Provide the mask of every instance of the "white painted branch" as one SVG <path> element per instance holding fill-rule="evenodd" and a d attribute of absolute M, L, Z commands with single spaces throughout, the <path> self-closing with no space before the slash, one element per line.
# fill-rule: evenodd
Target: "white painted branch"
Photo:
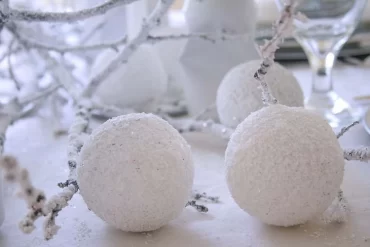
<path fill-rule="evenodd" d="M 99 85 L 114 71 L 122 64 L 127 62 L 129 57 L 135 52 L 139 45 L 140 45 L 147 41 L 148 36 L 151 30 L 155 27 L 159 25 L 163 16 L 168 10 L 174 1 L 175 0 L 159 0 L 155 8 L 148 18 L 143 24 L 141 29 L 137 35 L 129 42 L 115 60 L 112 61 L 104 70 L 91 80 L 90 84 L 89 84 L 84 93 L 84 97 L 90 97 L 96 90 Z"/>
<path fill-rule="evenodd" d="M 349 161 L 352 160 L 356 160 L 366 162 L 370 161 L 370 147 L 359 147 L 361 148 L 356 148 L 344 149 L 344 159 Z"/>
<path fill-rule="evenodd" d="M 117 50 L 119 46 L 125 44 L 127 40 L 126 36 L 121 39 L 120 40 L 108 43 L 104 43 L 89 45 L 67 46 L 58 46 L 46 44 L 36 41 L 31 40 L 21 36 L 22 35 L 18 35 L 18 38 L 21 43 L 31 49 L 39 49 L 49 51 L 54 51 L 59 53 L 76 52 L 84 52 L 93 50 L 97 50 L 108 49 L 108 48 Z"/>
<path fill-rule="evenodd" d="M 9 18 L 16 21 L 41 22 L 72 22 L 81 20 L 105 14 L 107 12 L 112 9 L 122 5 L 126 5 L 134 2 L 138 0 L 110 0 L 100 5 L 92 8 L 79 11 L 64 13 L 52 12 L 42 12 L 24 11 L 13 9 L 9 9 Z"/>
<path fill-rule="evenodd" d="M 276 98 L 272 94 L 267 83 L 264 78 L 270 67 L 273 66 L 276 50 L 279 49 L 279 45 L 283 42 L 284 38 L 290 34 L 293 27 L 294 16 L 293 13 L 295 5 L 292 0 L 288 2 L 284 9 L 281 13 L 279 19 L 275 22 L 274 29 L 274 34 L 271 40 L 266 40 L 264 45 L 260 47 L 260 51 L 263 61 L 260 67 L 254 75 L 254 78 L 258 80 L 260 84 L 262 92 L 262 99 L 265 104 L 276 104 L 277 102 Z"/>

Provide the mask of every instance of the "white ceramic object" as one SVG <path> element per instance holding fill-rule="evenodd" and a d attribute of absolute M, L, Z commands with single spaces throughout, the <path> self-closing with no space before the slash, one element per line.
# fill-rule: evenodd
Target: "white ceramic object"
<path fill-rule="evenodd" d="M 123 64 L 106 79 L 98 88 L 96 92 L 96 97 L 102 102 L 109 105 L 114 105 L 123 108 L 132 108 L 138 111 L 145 111 L 149 112 L 153 110 L 160 101 L 167 89 L 167 76 L 159 57 L 154 48 L 148 45 L 142 45 L 137 50 L 129 59 L 127 64 Z M 101 72 L 116 56 L 116 52 L 108 49 L 98 56 L 91 70 L 92 77 Z"/>
<path fill-rule="evenodd" d="M 140 232 L 156 230 L 177 217 L 183 210 L 187 201 L 190 197 L 194 174 L 194 166 L 190 147 L 182 136 L 166 121 L 154 115 L 141 113 L 120 116 L 107 121 L 94 130 L 90 137 L 85 143 L 81 151 L 78 178 L 81 194 L 89 208 L 98 216 L 109 224 L 124 231 L 133 232 Z"/>
<path fill-rule="evenodd" d="M 225 160 L 227 167 L 227 181 L 229 189 L 236 203 L 249 214 L 268 224 L 280 226 L 290 226 L 302 224 L 319 216 L 330 206 L 338 193 L 343 179 L 345 162 L 343 157 L 343 153 L 335 134 L 332 129 L 322 117 L 310 111 L 300 107 L 289 107 L 281 105 L 274 105 L 263 108 L 251 114 L 240 124 L 232 135 L 225 154 Z"/>
<path fill-rule="evenodd" d="M 190 33 L 208 33 L 212 35 L 216 35 L 223 32 L 227 35 L 241 35 L 239 39 L 220 40 L 214 43 L 200 39 L 188 39 L 180 58 L 180 62 L 182 66 L 185 95 L 188 103 L 189 109 L 192 114 L 196 114 L 202 111 L 210 105 L 215 103 L 217 89 L 224 75 L 232 68 L 239 64 L 259 57 L 254 42 L 255 16 L 255 4 L 253 0 L 231 0 L 227 1 L 223 0 L 188 0 L 185 4 L 185 16 Z"/>
<path fill-rule="evenodd" d="M 262 60 L 254 60 L 239 65 L 230 70 L 223 79 L 218 89 L 216 104 L 219 118 L 222 124 L 234 128 L 253 112 L 258 110 L 264 107 L 261 97 L 261 91 L 259 83 L 254 79 L 254 74 L 260 66 Z M 304 103 L 304 99 L 303 92 L 297 80 L 292 72 L 275 62 L 265 77 L 265 80 L 269 87 L 272 93 L 276 98 L 280 104 L 296 107 L 303 107 Z"/>

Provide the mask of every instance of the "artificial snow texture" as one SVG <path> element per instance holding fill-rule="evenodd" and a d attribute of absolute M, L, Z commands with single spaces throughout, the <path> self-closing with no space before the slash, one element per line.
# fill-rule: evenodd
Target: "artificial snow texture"
<path fill-rule="evenodd" d="M 217 110 L 221 123 L 229 127 L 234 128 L 253 112 L 261 109 L 264 105 L 261 98 L 261 91 L 259 82 L 254 78 L 254 74 L 260 66 L 261 62 L 260 60 L 254 60 L 239 65 L 230 70 L 223 79 L 218 89 L 216 102 Z M 278 63 L 274 63 L 268 73 L 266 74 L 265 79 L 270 88 L 272 95 L 274 95 L 280 104 L 298 107 L 303 106 L 304 102 L 303 93 L 298 82 L 292 73 Z"/>
<path fill-rule="evenodd" d="M 98 88 L 96 94 L 98 99 L 103 103 L 107 105 L 114 105 L 123 108 L 132 108 L 138 111 L 152 111 L 165 93 L 167 89 L 167 75 L 160 59 L 154 48 L 148 45 L 142 45 L 137 50 L 130 58 L 127 63 L 124 63 L 105 80 Z M 110 62 L 116 57 L 118 53 L 112 50 L 106 50 L 98 56 L 91 70 L 91 77 L 95 76 L 105 69 Z"/>
<path fill-rule="evenodd" d="M 194 170 L 190 147 L 181 135 L 168 123 L 155 115 L 142 113 L 120 116 L 109 120 L 94 130 L 90 137 L 85 143 L 81 151 L 80 160 L 80 166 L 78 170 L 78 182 L 81 194 L 89 208 L 98 216 L 109 224 L 124 231 L 133 232 L 151 231 L 162 227 L 181 213 L 190 197 L 193 182 Z"/>
<path fill-rule="evenodd" d="M 253 113 L 241 123 L 231 137 L 225 155 L 225 160 L 227 167 L 227 181 L 229 189 L 236 203 L 249 214 L 268 224 L 280 226 L 291 226 L 304 223 L 323 213 L 331 204 L 338 193 L 342 182 L 344 170 L 343 152 L 332 129 L 322 117 L 302 108 L 289 107 L 281 105 L 271 105 Z"/>

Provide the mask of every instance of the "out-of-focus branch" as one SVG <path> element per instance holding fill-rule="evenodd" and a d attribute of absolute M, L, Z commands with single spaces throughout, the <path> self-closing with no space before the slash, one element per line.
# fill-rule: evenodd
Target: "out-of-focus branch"
<path fill-rule="evenodd" d="M 78 11 L 65 13 L 51 12 L 42 12 L 24 11 L 13 9 L 9 9 L 10 20 L 21 21 L 44 22 L 72 22 L 82 20 L 96 16 L 102 15 L 114 8 L 122 5 L 126 5 L 134 2 L 138 0 L 110 0 L 100 5 L 92 8 L 91 8 Z"/>

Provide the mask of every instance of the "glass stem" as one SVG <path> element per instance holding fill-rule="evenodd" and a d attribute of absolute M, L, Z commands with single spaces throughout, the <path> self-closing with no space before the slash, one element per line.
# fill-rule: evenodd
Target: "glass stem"
<path fill-rule="evenodd" d="M 336 57 L 337 54 L 334 54 L 333 52 L 329 52 L 325 54 L 313 54 L 309 57 L 309 61 L 312 69 L 313 70 L 312 93 L 326 94 L 327 93 L 333 90 L 332 71 Z"/>

